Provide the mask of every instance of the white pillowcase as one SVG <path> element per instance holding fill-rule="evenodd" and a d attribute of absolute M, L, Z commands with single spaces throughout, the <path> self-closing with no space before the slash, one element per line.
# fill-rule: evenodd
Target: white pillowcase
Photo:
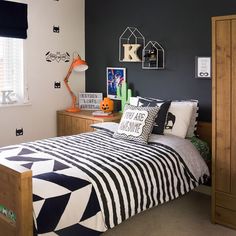
<path fill-rule="evenodd" d="M 138 103 L 139 97 L 130 97 L 130 103 L 129 104 L 134 106 L 138 106 Z"/>
<path fill-rule="evenodd" d="M 193 103 L 191 102 L 186 101 L 181 102 L 177 101 L 173 101 L 170 107 L 167 115 L 165 128 L 164 130 L 164 134 L 170 134 L 175 135 L 179 137 L 185 138 L 187 133 L 191 118 L 192 118 L 193 108 Z"/>
<path fill-rule="evenodd" d="M 129 104 L 134 106 L 138 106 L 138 102 L 141 97 L 141 99 L 152 100 L 161 101 L 165 102 L 166 100 L 154 98 L 148 97 L 144 97 L 139 96 L 135 97 L 130 97 L 130 103 Z M 169 99 L 168 101 L 170 101 Z"/>
<path fill-rule="evenodd" d="M 194 100 L 192 99 L 190 100 L 176 101 L 172 101 L 170 108 L 172 107 L 172 110 L 177 108 L 176 107 L 175 104 L 178 103 L 184 104 L 189 103 L 187 104 L 192 104 L 193 107 L 192 110 L 191 118 L 189 124 L 186 135 L 186 137 L 190 138 L 196 135 L 195 134 L 195 133 L 197 126 L 198 108 L 199 110 L 198 104 L 198 100 Z M 136 97 L 131 97 L 130 100 L 130 105 L 138 106 L 138 101 L 140 97 L 138 96 Z M 170 130 L 167 131 L 163 133 L 170 133 Z M 183 136 L 182 131 L 180 137 L 182 137 Z M 178 127 L 178 131 L 179 130 L 182 128 L 180 127 Z M 187 121 L 189 117 L 186 117 L 186 119 Z M 186 122 L 183 123 L 185 124 L 184 126 L 185 128 Z M 177 127 L 175 127 L 175 131 L 177 128 Z M 158 100 L 162 100 L 160 99 L 155 99 Z M 183 107 L 182 109 L 184 109 Z M 178 134 L 177 136 L 179 136 Z"/>
<path fill-rule="evenodd" d="M 109 131 L 113 133 L 117 131 L 119 123 L 111 122 L 103 122 L 99 123 L 95 123 L 90 125 L 90 127 L 91 127 L 97 130 L 102 130 Z"/>
<path fill-rule="evenodd" d="M 197 124 L 198 112 L 199 107 L 198 104 L 198 100 L 190 100 L 190 101 L 193 105 L 193 109 L 191 118 L 190 122 L 186 136 L 186 137 L 190 138 L 194 136 L 195 136 L 195 132 L 197 128 Z"/>

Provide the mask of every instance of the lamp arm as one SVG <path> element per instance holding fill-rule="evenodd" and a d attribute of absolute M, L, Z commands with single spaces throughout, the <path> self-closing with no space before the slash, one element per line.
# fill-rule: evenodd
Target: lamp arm
<path fill-rule="evenodd" d="M 72 90 L 71 89 L 68 83 L 70 75 L 71 75 L 73 68 L 73 61 L 72 63 L 65 78 L 64 77 L 64 82 L 66 86 L 66 87 L 70 94 L 72 98 L 72 107 L 75 108 L 76 104 L 76 97 Z"/>

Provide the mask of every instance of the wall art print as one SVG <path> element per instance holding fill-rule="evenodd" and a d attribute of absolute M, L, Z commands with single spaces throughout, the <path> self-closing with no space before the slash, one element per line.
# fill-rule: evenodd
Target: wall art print
<path fill-rule="evenodd" d="M 53 32 L 56 33 L 60 33 L 60 26 L 59 25 L 55 26 L 57 25 L 53 25 Z"/>
<path fill-rule="evenodd" d="M 126 68 L 119 68 L 111 67 L 107 67 L 107 97 L 114 99 L 118 99 L 117 92 L 117 88 L 119 85 L 120 87 L 122 83 L 126 81 Z"/>
<path fill-rule="evenodd" d="M 195 77 L 198 78 L 209 78 L 207 79 L 211 78 L 211 57 L 195 57 Z"/>
<path fill-rule="evenodd" d="M 54 53 L 49 51 L 44 55 L 46 56 L 46 60 L 47 62 L 51 62 L 55 61 L 59 63 L 61 61 L 65 62 L 69 62 L 70 60 L 70 54 L 67 52 L 63 53 L 59 52 Z"/>

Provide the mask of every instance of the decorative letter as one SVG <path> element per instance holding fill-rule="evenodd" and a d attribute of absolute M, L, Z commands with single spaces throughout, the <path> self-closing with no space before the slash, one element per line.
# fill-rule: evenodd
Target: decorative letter
<path fill-rule="evenodd" d="M 124 57 L 123 61 L 126 62 L 137 62 L 141 61 L 137 54 L 138 49 L 141 47 L 141 44 L 123 44 L 124 50 Z"/>
<path fill-rule="evenodd" d="M 14 90 L 5 90 L 0 92 L 2 92 L 2 104 L 11 104 L 16 102 L 16 101 L 11 99 L 11 96 L 16 94 L 12 91 Z"/>

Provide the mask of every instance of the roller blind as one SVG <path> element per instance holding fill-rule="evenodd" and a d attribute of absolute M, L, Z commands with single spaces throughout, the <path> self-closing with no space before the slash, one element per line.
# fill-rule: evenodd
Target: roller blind
<path fill-rule="evenodd" d="M 27 37 L 28 22 L 27 17 L 27 4 L 20 3 L 0 0 L 0 36 L 7 37 L 19 38 L 26 39 Z"/>
<path fill-rule="evenodd" d="M 23 39 L 19 39 L 9 38 L 0 37 L 0 103 L 12 103 L 24 101 L 24 90 L 23 69 Z"/>

